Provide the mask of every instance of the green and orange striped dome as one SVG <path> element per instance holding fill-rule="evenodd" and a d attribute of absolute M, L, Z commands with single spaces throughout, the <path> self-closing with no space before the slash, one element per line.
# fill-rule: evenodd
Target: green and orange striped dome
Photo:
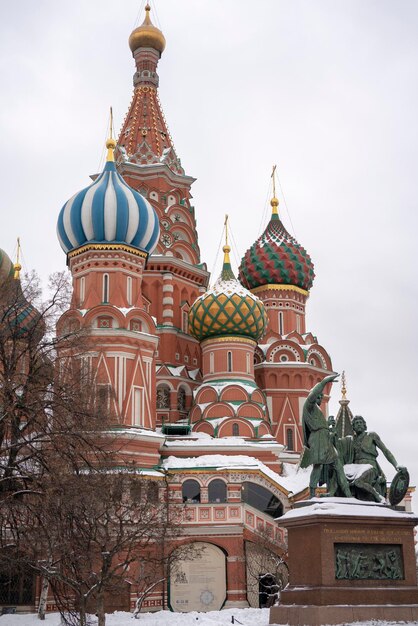
<path fill-rule="evenodd" d="M 262 301 L 242 286 L 235 277 L 232 271 L 229 258 L 230 246 L 224 246 L 224 261 L 221 275 L 214 286 L 196 300 L 189 312 L 189 332 L 200 341 L 210 337 L 234 335 L 250 338 L 256 341 L 264 334 L 267 324 L 267 318 Z"/>

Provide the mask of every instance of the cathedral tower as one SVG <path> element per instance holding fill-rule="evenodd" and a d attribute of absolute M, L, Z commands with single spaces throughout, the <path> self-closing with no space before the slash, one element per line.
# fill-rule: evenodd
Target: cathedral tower
<path fill-rule="evenodd" d="M 57 228 L 59 241 L 66 254 L 73 281 L 72 307 L 60 318 L 57 327 L 58 334 L 85 328 L 89 330 L 87 352 L 82 355 L 83 365 L 89 372 L 94 385 L 96 398 L 104 413 L 110 413 L 122 441 L 118 444 L 126 461 L 133 461 L 144 467 L 155 465 L 159 458 L 158 450 L 161 439 L 154 431 L 156 407 L 155 357 L 158 347 L 155 322 L 145 309 L 142 291 L 143 274 L 146 260 L 157 244 L 160 230 L 157 214 L 149 202 L 127 184 L 116 170 L 114 159 L 115 140 L 111 138 L 107 141 L 108 155 L 104 169 L 94 182 L 67 201 L 59 214 Z"/>
<path fill-rule="evenodd" d="M 197 383 L 196 377 L 201 365 L 201 353 L 199 342 L 188 333 L 188 312 L 191 305 L 206 288 L 208 277 L 205 264 L 201 264 L 194 208 L 191 202 L 191 186 L 195 179 L 186 174 L 176 153 L 158 97 L 158 63 L 165 46 L 164 34 L 151 23 L 150 6 L 146 5 L 144 22 L 130 34 L 129 43 L 135 61 L 134 90 L 132 101 L 120 133 L 116 150 L 117 169 L 131 187 L 138 191 L 154 205 L 159 220 L 161 233 L 152 256 L 148 260 L 144 270 L 143 285 L 144 304 L 147 311 L 156 321 L 157 333 L 160 339 L 157 358 L 158 367 L 157 374 L 157 424 L 173 423 L 186 417 L 192 401 L 192 392 Z"/>
<path fill-rule="evenodd" d="M 303 447 L 301 424 L 302 408 L 310 389 L 332 371 L 331 359 L 323 347 L 319 345 L 315 336 L 306 330 L 305 309 L 315 274 L 313 264 L 307 252 L 287 231 L 279 216 L 279 204 L 275 191 L 273 169 L 273 196 L 271 202 L 272 212 L 270 220 L 263 233 L 245 253 L 239 269 L 239 278 L 242 284 L 261 299 L 265 306 L 268 318 L 268 328 L 256 351 L 256 381 L 266 394 L 274 434 L 278 442 L 284 444 L 289 452 L 300 452 Z"/>

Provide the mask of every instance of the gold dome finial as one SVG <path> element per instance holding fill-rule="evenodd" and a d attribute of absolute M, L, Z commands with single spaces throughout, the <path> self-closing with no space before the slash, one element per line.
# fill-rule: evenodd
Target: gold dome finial
<path fill-rule="evenodd" d="M 166 43 L 165 37 L 161 31 L 152 24 L 150 17 L 151 6 L 147 3 L 145 7 L 145 18 L 143 22 L 140 26 L 133 30 L 129 38 L 129 45 L 133 53 L 139 48 L 153 48 L 160 52 L 160 54 L 164 51 Z"/>
<path fill-rule="evenodd" d="M 272 215 L 274 215 L 278 216 L 278 211 L 279 201 L 276 196 L 275 174 L 276 170 L 276 165 L 274 165 L 272 169 L 272 174 L 271 174 L 273 189 L 273 196 L 270 202 L 270 203 L 272 207 Z"/>
<path fill-rule="evenodd" d="M 14 279 L 19 281 L 20 277 L 20 272 L 22 268 L 21 264 L 20 263 L 20 239 L 18 236 L 17 241 L 17 246 L 16 263 L 14 263 Z"/>
<path fill-rule="evenodd" d="M 228 243 L 228 221 L 229 217 L 226 213 L 224 222 L 225 230 L 225 245 L 223 246 L 224 258 L 224 264 L 226 263 L 230 264 L 229 251 L 230 253 L 231 249 Z"/>
<path fill-rule="evenodd" d="M 113 137 L 113 111 L 111 106 L 110 109 L 110 124 L 109 137 L 106 142 L 106 147 L 108 151 L 106 161 L 109 162 L 114 162 L 114 150 L 116 146 L 116 141 Z"/>
<path fill-rule="evenodd" d="M 346 395 L 347 391 L 346 386 L 346 378 L 345 371 L 343 371 L 342 374 L 341 382 L 341 386 L 342 400 L 346 400 Z"/>
<path fill-rule="evenodd" d="M 223 247 L 224 256 L 221 277 L 224 280 L 235 280 L 235 277 L 232 271 L 229 253 L 230 253 L 231 249 L 228 242 L 228 224 L 229 216 L 225 215 L 224 225 L 225 229 L 225 244 Z"/>

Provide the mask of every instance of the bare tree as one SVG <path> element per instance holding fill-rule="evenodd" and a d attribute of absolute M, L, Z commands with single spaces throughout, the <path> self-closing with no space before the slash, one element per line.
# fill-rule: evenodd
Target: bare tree
<path fill-rule="evenodd" d="M 52 480 L 64 475 L 79 475 L 105 458 L 109 461 L 108 444 L 109 434 L 102 436 L 108 420 L 98 413 L 94 397 L 94 388 L 82 366 L 83 355 L 88 348 L 88 334 L 69 329 L 57 337 L 54 331 L 56 321 L 69 304 L 70 288 L 64 274 L 56 274 L 49 284 L 50 296 L 43 302 L 36 275 L 30 275 L 22 288 L 21 280 L 10 278 L 0 284 L 0 548 L 0 592 L 10 585 L 11 575 L 1 576 L 14 564 L 17 576 L 31 568 L 36 571 L 38 562 L 52 562 L 55 558 L 55 552 L 42 537 L 43 531 L 50 531 L 41 515 L 49 496 L 57 494 L 51 486 Z M 36 528 L 39 539 L 28 552 L 28 540 Z M 17 597 L 3 593 L 3 601 L 16 603 Z M 42 591 L 45 600 L 48 589 L 47 578 Z M 40 602 L 40 617 L 44 617 L 44 601 Z"/>
<path fill-rule="evenodd" d="M 251 606 L 260 607 L 270 607 L 276 602 L 280 595 L 280 591 L 287 585 L 288 581 L 287 553 L 274 541 L 271 535 L 265 532 L 258 532 L 254 541 L 246 541 L 245 546 L 247 589 L 248 596 Z"/>
<path fill-rule="evenodd" d="M 157 483 L 134 475 L 92 470 L 84 475 L 68 477 L 62 492 L 47 500 L 47 510 L 43 512 L 44 522 L 54 521 L 54 538 L 48 532 L 48 541 L 53 540 L 55 560 L 40 566 L 40 570 L 50 583 L 59 608 L 65 616 L 67 623 L 85 625 L 87 611 L 98 614 L 99 626 L 105 625 L 106 598 L 113 594 L 126 592 L 127 585 L 134 577 L 138 562 L 145 559 L 158 565 L 156 551 L 160 538 L 170 534 L 170 527 L 165 520 L 165 504 L 159 497 Z M 60 502 L 55 509 L 54 502 Z"/>

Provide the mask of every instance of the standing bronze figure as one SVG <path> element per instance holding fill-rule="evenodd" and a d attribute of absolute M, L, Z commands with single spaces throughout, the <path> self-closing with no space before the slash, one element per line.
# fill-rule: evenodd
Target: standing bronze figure
<path fill-rule="evenodd" d="M 326 377 L 311 390 L 304 404 L 302 424 L 305 448 L 299 465 L 303 468 L 313 465 L 309 485 L 311 498 L 315 496 L 315 490 L 321 478 L 321 474 L 325 468 L 332 472 L 334 477 L 333 484 L 347 497 L 351 497 L 350 487 L 344 473 L 343 464 L 333 443 L 333 438 L 327 421 L 320 408 L 323 397 L 323 391 L 327 383 L 334 382 L 338 375 L 334 374 Z M 328 496 L 336 495 L 329 490 Z"/>

